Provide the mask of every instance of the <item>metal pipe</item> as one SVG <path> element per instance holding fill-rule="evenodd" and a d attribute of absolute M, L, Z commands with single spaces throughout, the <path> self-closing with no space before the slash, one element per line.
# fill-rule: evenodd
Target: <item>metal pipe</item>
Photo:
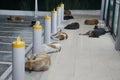
<path fill-rule="evenodd" d="M 38 7 L 38 0 L 35 0 L 35 13 L 34 17 L 36 18 L 37 17 Z"/>

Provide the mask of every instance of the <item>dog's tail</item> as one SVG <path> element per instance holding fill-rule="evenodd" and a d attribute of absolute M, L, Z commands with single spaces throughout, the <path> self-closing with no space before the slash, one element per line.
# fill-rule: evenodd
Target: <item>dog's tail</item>
<path fill-rule="evenodd" d="M 79 33 L 79 35 L 90 35 L 85 33 L 83 33 L 85 34 Z"/>
<path fill-rule="evenodd" d="M 83 33 L 79 33 L 79 35 L 89 35 L 90 31 L 87 32 L 82 34 Z"/>
<path fill-rule="evenodd" d="M 66 39 L 68 39 L 68 34 L 66 34 Z"/>

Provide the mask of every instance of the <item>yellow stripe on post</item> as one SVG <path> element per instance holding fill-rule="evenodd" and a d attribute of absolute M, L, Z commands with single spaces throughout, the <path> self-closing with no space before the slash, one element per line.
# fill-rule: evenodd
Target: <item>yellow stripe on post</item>
<path fill-rule="evenodd" d="M 53 11 L 50 11 L 54 14 L 58 12 L 57 11 L 56 12 L 54 8 Z"/>
<path fill-rule="evenodd" d="M 51 17 L 47 15 L 43 18 L 46 20 L 50 20 L 51 18 Z"/>
<path fill-rule="evenodd" d="M 42 30 L 42 26 L 38 24 L 40 23 L 37 22 L 36 23 L 33 27 L 34 30 Z"/>
<path fill-rule="evenodd" d="M 57 10 L 61 8 L 60 7 L 58 4 Z"/>
<path fill-rule="evenodd" d="M 22 39 L 18 36 L 15 42 L 14 40 L 12 43 L 12 47 L 17 48 L 21 48 L 25 46 L 25 42 L 20 40 Z"/>
<path fill-rule="evenodd" d="M 61 2 L 61 6 L 64 6 L 63 2 L 62 4 Z"/>

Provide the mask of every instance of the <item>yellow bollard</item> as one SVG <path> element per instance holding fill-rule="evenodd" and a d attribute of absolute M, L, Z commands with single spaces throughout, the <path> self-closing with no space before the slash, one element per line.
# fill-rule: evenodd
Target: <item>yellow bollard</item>
<path fill-rule="evenodd" d="M 57 11 L 55 11 L 55 8 L 52 12 L 51 10 L 51 19 L 52 17 L 51 22 L 51 33 L 53 34 L 57 33 Z"/>
<path fill-rule="evenodd" d="M 45 28 L 44 33 L 45 34 L 44 37 L 45 44 L 49 44 L 51 41 L 51 37 L 50 39 L 51 33 L 51 17 L 47 15 L 44 17 L 45 21 L 45 25 L 44 30 Z"/>
<path fill-rule="evenodd" d="M 42 27 L 38 21 L 37 21 L 35 25 L 33 27 L 33 53 L 39 52 L 42 45 Z"/>
<path fill-rule="evenodd" d="M 18 38 L 14 41 L 12 43 L 13 51 L 12 49 L 13 55 L 12 60 L 13 58 L 12 68 L 13 72 L 12 70 L 12 80 L 24 80 L 25 72 L 25 42 L 21 41 L 21 38 L 20 37 L 16 37 Z"/>
<path fill-rule="evenodd" d="M 61 3 L 61 16 L 62 22 L 64 19 L 64 5 L 65 4 Z"/>
<path fill-rule="evenodd" d="M 61 15 L 60 6 L 58 6 L 57 9 L 57 26 L 59 27 L 61 23 Z"/>

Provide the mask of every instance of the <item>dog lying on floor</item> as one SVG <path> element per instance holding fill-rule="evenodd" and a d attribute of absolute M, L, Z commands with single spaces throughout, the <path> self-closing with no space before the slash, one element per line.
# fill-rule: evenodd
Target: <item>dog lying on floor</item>
<path fill-rule="evenodd" d="M 105 31 L 105 29 L 101 28 L 97 28 L 99 29 L 95 29 L 87 32 L 83 34 L 80 33 L 79 35 L 88 35 L 90 37 L 94 37 L 99 38 L 99 36 L 103 35 L 110 32 L 111 31 Z"/>
<path fill-rule="evenodd" d="M 64 20 L 74 19 L 75 18 L 71 15 L 67 16 L 64 16 Z"/>
<path fill-rule="evenodd" d="M 26 58 L 25 65 L 25 69 L 29 71 L 44 71 L 48 70 L 51 62 L 50 56 L 46 53 L 44 52 L 40 52 L 36 53 L 29 55 L 30 56 Z"/>
<path fill-rule="evenodd" d="M 64 15 L 66 16 L 70 16 L 71 15 L 71 11 L 69 10 L 64 10 Z"/>
<path fill-rule="evenodd" d="M 84 24 L 89 25 L 95 25 L 99 23 L 98 19 L 86 19 L 84 22 Z"/>
<path fill-rule="evenodd" d="M 63 32 L 62 31 L 61 29 L 60 31 L 56 33 L 51 36 L 51 39 L 56 40 L 63 40 L 68 39 L 68 37 L 67 33 Z"/>
<path fill-rule="evenodd" d="M 16 21 L 20 21 L 23 22 L 24 21 L 24 17 L 22 16 L 9 16 L 11 17 L 7 18 L 7 20 L 10 20 L 14 22 Z"/>
<path fill-rule="evenodd" d="M 74 30 L 75 29 L 79 29 L 79 23 L 75 22 L 70 24 L 69 24 L 65 27 L 63 28 L 65 29 L 69 29 Z"/>
<path fill-rule="evenodd" d="M 29 71 L 44 71 L 48 70 L 49 67 L 51 62 L 50 57 L 48 54 L 51 53 L 60 52 L 61 50 L 61 45 L 58 43 L 57 42 L 53 42 L 53 43 L 46 45 L 47 44 L 42 45 L 41 50 L 40 48 L 40 52 L 32 54 L 28 56 L 27 57 L 25 63 L 25 69 Z"/>
<path fill-rule="evenodd" d="M 45 52 L 49 54 L 50 53 L 54 53 L 62 51 L 61 50 L 61 44 L 60 44 L 57 42 L 53 42 L 49 44 L 43 44 L 40 49 L 40 51 Z"/>
<path fill-rule="evenodd" d="M 71 11 L 69 10 L 64 10 L 64 20 L 74 19 L 75 18 L 71 15 Z"/>

